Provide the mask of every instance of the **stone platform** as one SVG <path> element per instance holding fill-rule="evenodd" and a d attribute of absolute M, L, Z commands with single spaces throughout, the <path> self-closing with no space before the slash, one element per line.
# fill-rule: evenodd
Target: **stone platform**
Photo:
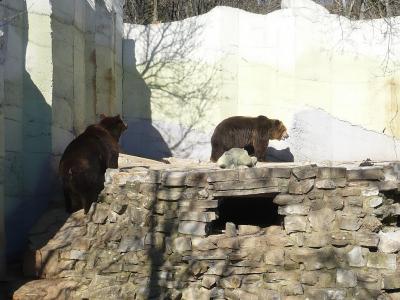
<path fill-rule="evenodd" d="M 399 222 L 400 208 L 398 163 L 382 162 L 370 167 L 358 167 L 358 163 L 280 164 L 261 163 L 254 168 L 220 170 L 213 164 L 174 160 L 168 164 L 148 161 L 131 161 L 123 155 L 120 160 L 120 170 L 107 170 L 105 189 L 86 217 L 81 210 L 69 216 L 59 210 L 50 210 L 30 233 L 30 248 L 26 255 L 24 267 L 25 274 L 39 279 L 26 284 L 15 292 L 13 299 L 262 299 L 400 299 L 400 233 Z M 257 209 L 251 210 L 256 201 Z M 228 207 L 234 201 L 236 206 Z"/>

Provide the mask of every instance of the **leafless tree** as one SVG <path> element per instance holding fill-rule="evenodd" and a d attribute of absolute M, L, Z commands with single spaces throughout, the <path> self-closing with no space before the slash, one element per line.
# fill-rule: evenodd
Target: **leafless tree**
<path fill-rule="evenodd" d="M 166 23 L 156 25 L 138 26 L 139 30 L 135 35 L 137 53 L 140 53 L 136 67 L 151 92 L 151 111 L 160 114 L 167 120 L 174 120 L 173 128 L 168 128 L 168 123 L 157 127 L 157 121 L 153 122 L 164 138 L 173 154 L 184 157 L 189 155 L 194 147 L 207 143 L 209 140 L 200 140 L 193 134 L 197 132 L 203 132 L 207 124 L 206 117 L 218 96 L 217 85 L 215 81 L 218 71 L 216 66 L 206 64 L 193 56 L 194 51 L 200 47 L 198 38 L 202 33 L 203 27 L 196 19 L 191 19 L 184 22 Z"/>

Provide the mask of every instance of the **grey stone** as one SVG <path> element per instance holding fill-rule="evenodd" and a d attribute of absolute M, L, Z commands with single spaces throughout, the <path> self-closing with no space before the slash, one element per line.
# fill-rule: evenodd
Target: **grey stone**
<path fill-rule="evenodd" d="M 307 217 L 303 216 L 291 215 L 287 215 L 289 216 L 285 216 L 284 221 L 284 226 L 287 233 L 298 232 L 304 232 L 306 231 L 308 222 L 307 221 Z"/>
<path fill-rule="evenodd" d="M 347 170 L 347 179 L 350 180 L 383 180 L 384 178 L 384 174 L 382 169 L 380 168 L 362 168 L 364 169 Z"/>
<path fill-rule="evenodd" d="M 313 188 L 314 184 L 314 179 L 308 179 L 299 181 L 293 178 L 289 180 L 289 183 L 288 190 L 290 194 L 306 194 Z"/>
<path fill-rule="evenodd" d="M 346 206 L 347 205 L 361 207 L 363 206 L 363 202 L 364 202 L 362 197 L 356 196 L 347 196 L 349 197 L 345 197 Z"/>
<path fill-rule="evenodd" d="M 329 233 L 323 232 L 313 232 L 309 234 L 305 234 L 304 239 L 304 245 L 307 247 L 316 248 L 320 248 L 328 245 L 331 241 L 331 237 Z"/>
<path fill-rule="evenodd" d="M 334 229 L 334 222 L 336 217 L 335 213 L 332 209 L 326 208 L 325 208 L 315 211 L 311 211 L 308 216 L 308 218 L 310 222 L 311 227 L 316 231 L 328 231 L 332 230 L 333 227 Z"/>
<path fill-rule="evenodd" d="M 383 288 L 386 290 L 400 289 L 400 273 L 393 273 L 395 274 L 385 275 L 383 277 Z"/>
<path fill-rule="evenodd" d="M 278 205 L 284 205 L 297 204 L 303 202 L 304 198 L 304 195 L 295 195 L 283 194 L 279 194 L 273 199 L 273 203 L 274 203 Z"/>
<path fill-rule="evenodd" d="M 231 181 L 235 181 L 239 180 L 239 174 L 238 170 L 220 170 L 218 171 L 214 171 L 209 173 L 207 179 L 208 182 L 212 182 Z"/>
<path fill-rule="evenodd" d="M 339 210 L 343 208 L 344 204 L 344 202 L 343 197 L 337 196 L 329 196 L 325 195 L 323 198 L 324 204 L 325 202 L 325 207 L 330 208 L 335 210 Z"/>
<path fill-rule="evenodd" d="M 379 235 L 375 233 L 365 232 L 360 231 L 355 233 L 355 240 L 358 245 L 368 247 L 377 247 L 379 242 Z"/>
<path fill-rule="evenodd" d="M 376 232 L 378 232 L 382 227 L 383 226 L 381 222 L 377 217 L 367 215 L 369 216 L 365 216 L 365 217 L 363 220 L 361 228 L 367 231 Z"/>
<path fill-rule="evenodd" d="M 210 289 L 215 286 L 218 280 L 218 276 L 212 275 L 203 275 L 202 282 L 202 286 L 208 289 Z"/>
<path fill-rule="evenodd" d="M 278 214 L 281 215 L 307 215 L 310 210 L 310 206 L 309 205 L 299 204 L 288 204 L 290 205 L 280 206 L 278 208 Z"/>
<path fill-rule="evenodd" d="M 182 221 L 180 222 L 179 223 L 178 232 L 184 234 L 186 234 L 198 236 L 203 236 L 207 235 L 209 227 L 208 223 L 189 221 Z"/>
<path fill-rule="evenodd" d="M 359 246 L 354 246 L 347 254 L 347 260 L 350 267 L 364 267 L 366 264 L 366 260 L 363 254 L 362 248 Z"/>
<path fill-rule="evenodd" d="M 381 269 L 396 270 L 396 255 L 394 254 L 390 254 L 375 252 L 377 253 L 369 253 L 367 257 L 367 267 L 376 268 Z"/>
<path fill-rule="evenodd" d="M 144 239 L 143 237 L 133 236 L 123 236 L 122 240 L 120 242 L 118 249 L 119 252 L 124 252 L 140 250 L 144 249 L 145 246 Z"/>
<path fill-rule="evenodd" d="M 192 248 L 191 239 L 188 237 L 178 237 L 174 239 L 174 250 L 179 253 L 184 253 L 182 252 L 190 251 Z"/>
<path fill-rule="evenodd" d="M 264 262 L 269 265 L 283 266 L 284 264 L 284 249 L 282 248 L 276 247 L 278 248 L 269 248 L 265 250 L 264 255 Z"/>
<path fill-rule="evenodd" d="M 302 180 L 304 179 L 315 178 L 317 175 L 317 167 L 311 166 L 305 166 L 301 167 L 296 167 L 292 169 L 292 172 L 294 176 L 298 179 Z"/>
<path fill-rule="evenodd" d="M 340 269 L 341 268 L 337 269 L 337 274 L 336 279 L 338 286 L 343 287 L 355 287 L 357 284 L 357 278 L 354 272 L 350 270 Z"/>
<path fill-rule="evenodd" d="M 108 205 L 103 204 L 101 203 L 97 203 L 97 204 L 95 207 L 94 214 L 93 212 L 92 219 L 93 223 L 98 224 L 104 224 L 106 221 L 108 217 L 109 208 Z"/>
<path fill-rule="evenodd" d="M 236 289 L 240 287 L 241 286 L 242 278 L 241 276 L 234 275 L 232 276 L 226 277 L 221 279 L 219 282 L 220 286 L 223 288 L 232 289 Z"/>
<path fill-rule="evenodd" d="M 361 191 L 361 195 L 366 197 L 371 196 L 378 196 L 379 192 L 379 191 L 378 187 L 370 187 L 366 188 L 363 188 Z"/>
<path fill-rule="evenodd" d="M 341 190 L 341 195 L 344 196 L 360 196 L 361 194 L 361 189 L 358 187 L 345 187 L 345 188 Z"/>
<path fill-rule="evenodd" d="M 259 226 L 249 225 L 239 225 L 238 228 L 238 234 L 241 235 L 250 235 L 258 233 L 260 231 L 260 227 Z"/>
<path fill-rule="evenodd" d="M 172 188 L 168 189 L 165 189 L 159 190 L 157 194 L 157 198 L 162 200 L 169 201 L 176 201 L 180 199 L 182 195 L 184 190 L 181 188 Z"/>
<path fill-rule="evenodd" d="M 222 238 L 217 241 L 217 247 L 221 249 L 227 248 L 230 249 L 239 249 L 239 240 L 235 237 L 230 237 L 226 238 Z"/>
<path fill-rule="evenodd" d="M 166 171 L 168 172 L 163 172 L 161 178 L 161 183 L 165 186 L 178 187 L 185 186 L 185 183 L 187 172 L 183 171 Z"/>
<path fill-rule="evenodd" d="M 374 208 L 380 206 L 383 202 L 383 198 L 378 196 L 374 196 L 376 197 L 372 197 L 367 199 L 367 203 L 368 207 Z"/>
<path fill-rule="evenodd" d="M 241 181 L 245 181 L 249 179 L 271 178 L 290 178 L 291 170 L 290 168 L 283 167 L 279 167 L 273 166 L 275 167 L 263 167 L 251 168 L 241 169 L 238 171 L 239 175 L 239 180 Z"/>
<path fill-rule="evenodd" d="M 317 177 L 323 179 L 332 179 L 345 178 L 346 176 L 346 168 L 334 167 L 318 167 Z"/>
<path fill-rule="evenodd" d="M 348 230 L 351 231 L 355 231 L 359 229 L 361 227 L 362 221 L 360 218 L 349 216 L 341 216 L 338 221 L 339 221 L 339 225 L 340 229 Z"/>
<path fill-rule="evenodd" d="M 400 249 L 400 230 L 392 232 L 384 232 L 380 231 L 379 234 L 379 242 L 378 247 L 379 251 L 386 253 L 394 253 L 399 251 Z"/>
<path fill-rule="evenodd" d="M 255 166 L 257 162 L 257 158 L 255 157 L 251 157 L 249 156 L 247 151 L 243 149 L 239 148 L 233 148 L 227 151 L 218 159 L 217 164 L 220 168 L 230 168 L 228 169 L 236 168 L 240 166 L 244 166 L 251 167 Z"/>
<path fill-rule="evenodd" d="M 110 208 L 112 211 L 120 215 L 121 214 L 123 213 L 127 205 L 127 203 L 124 203 L 120 201 L 115 201 L 111 203 Z"/>
<path fill-rule="evenodd" d="M 331 233 L 331 241 L 332 245 L 339 246 L 344 246 L 353 243 L 354 239 L 354 232 L 342 231 L 335 231 Z"/>
<path fill-rule="evenodd" d="M 234 223 L 228 222 L 225 225 L 225 235 L 229 237 L 233 237 L 237 236 L 237 234 L 236 225 Z"/>
<path fill-rule="evenodd" d="M 336 185 L 334 181 L 329 179 L 324 179 L 322 180 L 317 180 L 315 183 L 315 187 L 319 189 L 322 189 L 331 190 L 336 188 Z"/>
<path fill-rule="evenodd" d="M 183 221 L 191 221 L 206 222 L 210 222 L 214 220 L 216 220 L 217 217 L 215 212 L 198 212 L 192 211 L 190 212 L 183 212 L 179 214 L 179 219 Z"/>

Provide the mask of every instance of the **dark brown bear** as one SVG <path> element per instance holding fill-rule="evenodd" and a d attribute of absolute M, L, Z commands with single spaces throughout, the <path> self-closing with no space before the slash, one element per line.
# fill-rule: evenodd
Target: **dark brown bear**
<path fill-rule="evenodd" d="M 87 127 L 85 131 L 70 143 L 67 147 L 62 156 L 59 167 L 59 173 L 62 179 L 65 202 L 67 212 L 71 213 L 84 207 L 85 214 L 87 213 L 92 203 L 96 201 L 99 194 L 104 187 L 105 174 L 106 168 L 118 168 L 119 144 L 119 139 L 123 131 L 127 129 L 127 125 L 122 121 L 119 115 L 112 117 L 107 117 L 101 114 L 99 123 Z"/>
<path fill-rule="evenodd" d="M 287 130 L 283 123 L 280 120 L 270 119 L 264 116 L 253 117 L 235 116 L 226 119 L 219 123 L 215 129 L 211 139 L 212 150 L 211 157 L 211 161 L 216 162 L 222 155 L 226 151 L 232 148 L 245 148 L 249 153 L 249 155 L 255 155 L 259 161 L 265 161 L 266 152 L 268 145 L 270 139 L 280 140 L 288 138 Z"/>

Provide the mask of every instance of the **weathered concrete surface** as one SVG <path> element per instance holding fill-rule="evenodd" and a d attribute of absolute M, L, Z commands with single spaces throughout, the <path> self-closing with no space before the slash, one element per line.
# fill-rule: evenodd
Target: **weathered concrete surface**
<path fill-rule="evenodd" d="M 0 126 L 4 140 L 0 145 L 0 169 L 8 175 L 4 184 L 6 229 L 7 233 L 7 250 L 10 255 L 17 255 L 25 246 L 27 232 L 52 199 L 58 186 L 57 175 L 58 161 L 67 144 L 89 124 L 94 122 L 100 113 L 111 114 L 122 113 L 122 0 L 79 0 L 75 1 L 63 0 L 28 0 L 5 0 L 0 2 L 0 15 L 5 22 L 3 27 L 7 35 L 7 40 L 4 67 L 4 77 L 1 81 L 4 88 L 4 98 L 1 106 L 3 110 L 4 126 Z"/>
<path fill-rule="evenodd" d="M 145 141 L 149 148 L 157 147 L 158 143 L 166 143 L 175 156 L 209 159 L 209 142 L 213 127 L 225 118 L 234 115 L 256 116 L 262 114 L 283 120 L 289 129 L 290 139 L 282 143 L 270 143 L 277 150 L 285 150 L 274 154 L 283 160 L 291 159 L 290 151 L 296 161 L 308 159 L 315 160 L 361 160 L 367 158 L 393 160 L 398 158 L 398 142 L 391 137 L 400 138 L 400 116 L 396 113 L 400 94 L 398 74 L 399 52 L 399 34 L 386 35 L 387 24 L 384 20 L 354 21 L 330 13 L 310 0 L 299 1 L 287 1 L 282 4 L 282 9 L 266 15 L 259 15 L 227 7 L 218 7 L 204 15 L 179 22 L 152 25 L 147 27 L 125 24 L 125 37 L 136 42 L 129 50 L 136 60 L 135 84 L 126 87 L 124 98 L 124 114 L 129 119 L 141 120 L 152 119 L 154 128 L 163 138 L 156 141 Z M 203 102 L 199 101 L 195 89 L 207 91 Z M 392 19 L 390 23 L 397 31 L 399 17 Z M 129 139 L 141 138 L 139 133 L 132 132 Z M 131 75 L 134 68 L 131 64 L 129 68 Z M 186 143 L 176 144 L 183 139 Z"/>

